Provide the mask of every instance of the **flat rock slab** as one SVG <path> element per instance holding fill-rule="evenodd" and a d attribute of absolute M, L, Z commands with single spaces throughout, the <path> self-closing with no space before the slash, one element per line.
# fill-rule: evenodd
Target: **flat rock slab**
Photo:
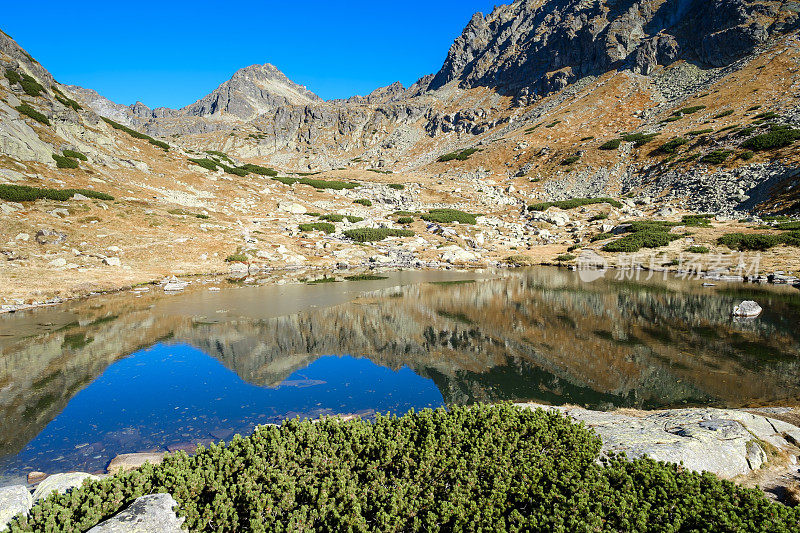
<path fill-rule="evenodd" d="M 634 413 L 601 412 L 569 407 L 556 407 L 533 404 L 517 404 L 524 408 L 540 408 L 557 410 L 595 431 L 602 439 L 604 452 L 625 452 L 628 457 L 635 458 L 646 456 L 656 460 L 674 463 L 683 463 L 686 468 L 696 471 L 708 471 L 725 478 L 732 478 L 759 469 L 768 457 L 766 448 L 771 447 L 797 454 L 795 444 L 800 442 L 800 428 L 787 423 L 743 411 L 703 408 Z"/>
<path fill-rule="evenodd" d="M 89 533 L 175 533 L 182 532 L 181 528 L 184 518 L 178 518 L 173 509 L 178 503 L 168 494 L 155 494 L 137 498 L 129 507 L 112 518 L 105 521 L 90 529 Z"/>
<path fill-rule="evenodd" d="M 5 531 L 12 518 L 21 513 L 27 514 L 33 504 L 33 497 L 25 486 L 19 485 L 0 488 L 0 531 Z"/>
<path fill-rule="evenodd" d="M 147 463 L 157 465 L 162 463 L 165 455 L 163 452 L 159 453 L 138 453 L 122 454 L 117 456 L 111 460 L 107 468 L 107 473 L 112 474 L 116 473 L 120 471 L 125 472 L 136 469 Z"/>
<path fill-rule="evenodd" d="M 98 479 L 98 477 L 87 473 L 76 472 L 71 473 L 55 474 L 48 477 L 38 485 L 33 494 L 34 501 L 45 498 L 55 491 L 61 494 L 66 492 L 74 488 L 81 486 L 86 479 Z"/>

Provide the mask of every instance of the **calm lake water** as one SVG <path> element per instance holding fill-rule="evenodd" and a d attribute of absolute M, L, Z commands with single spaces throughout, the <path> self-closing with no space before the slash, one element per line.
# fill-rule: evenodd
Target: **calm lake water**
<path fill-rule="evenodd" d="M 603 409 L 617 406 L 647 408 L 699 405 L 728 406 L 798 405 L 800 396 L 800 291 L 794 288 L 728 284 L 702 288 L 700 281 L 660 278 L 647 281 L 614 280 L 614 273 L 592 283 L 583 283 L 574 272 L 540 268 L 499 274 L 391 273 L 385 280 L 278 285 L 265 278 L 262 285 L 220 282 L 220 292 L 203 289 L 166 297 L 158 287 L 142 294 L 127 293 L 0 317 L 0 485 L 16 480 L 31 471 L 101 471 L 117 453 L 187 449 L 252 431 L 255 425 L 329 414 L 357 414 L 363 416 L 446 405 L 513 400 L 576 404 Z M 757 320 L 731 320 L 731 309 L 744 299 L 755 299 L 766 311 Z"/>

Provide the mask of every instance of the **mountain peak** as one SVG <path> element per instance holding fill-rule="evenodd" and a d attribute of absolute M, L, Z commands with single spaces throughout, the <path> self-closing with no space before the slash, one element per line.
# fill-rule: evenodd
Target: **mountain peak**
<path fill-rule="evenodd" d="M 194 103 L 182 109 L 186 114 L 200 116 L 230 114 L 244 120 L 249 120 L 263 113 L 284 105 L 305 105 L 321 102 L 321 98 L 303 86 L 291 81 L 285 74 L 272 64 L 267 63 L 247 66 L 236 71 L 229 80 L 220 85 L 216 90 Z"/>

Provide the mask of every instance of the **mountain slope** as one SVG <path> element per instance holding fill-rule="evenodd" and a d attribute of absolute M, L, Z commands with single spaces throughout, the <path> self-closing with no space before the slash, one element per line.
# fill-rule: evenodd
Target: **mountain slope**
<path fill-rule="evenodd" d="M 679 60 L 689 60 L 705 67 L 718 67 L 726 65 L 748 53 L 775 33 L 788 31 L 797 27 L 797 12 L 779 1 L 731 0 L 645 0 L 641 1 L 519 0 L 511 4 L 498 7 L 488 16 L 475 15 L 451 48 L 443 66 L 428 87 L 434 91 L 455 80 L 462 87 L 488 86 L 505 93 L 531 97 L 557 91 L 586 75 L 596 75 L 618 68 L 630 69 L 638 73 L 649 74 L 657 68 Z"/>

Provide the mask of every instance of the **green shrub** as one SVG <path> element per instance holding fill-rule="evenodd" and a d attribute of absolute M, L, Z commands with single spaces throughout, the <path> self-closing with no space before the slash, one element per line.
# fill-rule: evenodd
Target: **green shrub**
<path fill-rule="evenodd" d="M 609 239 L 613 237 L 614 235 L 610 233 L 605 232 L 593 236 L 592 238 L 591 236 L 590 242 L 595 242 Z"/>
<path fill-rule="evenodd" d="M 441 156 L 436 160 L 439 162 L 446 162 L 455 160 L 462 161 L 468 160 L 470 156 L 479 151 L 477 148 L 470 148 L 465 150 L 452 152 Z"/>
<path fill-rule="evenodd" d="M 599 146 L 599 150 L 615 150 L 619 148 L 622 142 L 622 139 L 614 139 L 606 142 Z"/>
<path fill-rule="evenodd" d="M 220 163 L 220 165 L 226 173 L 243 177 L 247 176 L 250 173 L 246 169 L 238 167 L 233 167 Z"/>
<path fill-rule="evenodd" d="M 209 219 L 210 217 L 209 215 L 203 214 L 195 214 L 194 216 L 199 219 Z"/>
<path fill-rule="evenodd" d="M 580 142 L 583 142 L 595 139 L 595 136 L 587 136 L 580 139 Z"/>
<path fill-rule="evenodd" d="M 730 150 L 715 150 L 703 156 L 700 160 L 702 162 L 708 163 L 716 165 L 722 164 L 733 152 Z"/>
<path fill-rule="evenodd" d="M 367 207 L 371 207 L 373 205 L 371 200 L 367 199 L 355 199 L 353 203 L 362 205 Z"/>
<path fill-rule="evenodd" d="M 687 248 L 687 252 L 691 253 L 702 254 L 706 254 L 710 252 L 709 248 L 705 246 L 691 246 Z"/>
<path fill-rule="evenodd" d="M 670 123 L 675 122 L 681 119 L 683 117 L 679 116 L 671 116 L 659 122 L 664 123 Z"/>
<path fill-rule="evenodd" d="M 237 167 L 249 173 L 255 173 L 253 174 L 263 175 L 271 177 L 276 177 L 278 174 L 278 172 L 271 168 L 261 166 L 250 163 Z"/>
<path fill-rule="evenodd" d="M 211 171 L 216 171 L 220 164 L 211 159 L 206 158 L 198 159 L 190 158 L 187 160 L 201 167 Z"/>
<path fill-rule="evenodd" d="M 294 419 L 277 426 L 261 426 L 249 437 L 236 436 L 229 444 L 213 444 L 191 456 L 181 452 L 165 458 L 162 464 L 87 482 L 67 494 L 54 494 L 36 503 L 27 517 L 17 517 L 10 531 L 85 531 L 147 493 L 170 493 L 178 503 L 176 510 L 191 531 L 638 531 L 711 531 L 723 533 L 750 531 L 796 532 L 800 511 L 769 501 L 759 490 L 743 488 L 707 473 L 695 473 L 678 465 L 614 455 L 601 456 L 601 438 L 557 412 L 481 405 L 407 413 L 404 417 L 377 416 L 373 422 L 330 418 L 315 421 Z"/>
<path fill-rule="evenodd" d="M 404 190 L 406 185 L 395 183 L 387 185 L 391 188 L 397 190 Z"/>
<path fill-rule="evenodd" d="M 731 233 L 722 236 L 718 240 L 718 244 L 724 245 L 731 249 L 740 250 L 752 250 L 761 251 L 766 250 L 781 244 L 781 235 L 776 235 L 754 234 Z"/>
<path fill-rule="evenodd" d="M 753 151 L 749 151 L 742 152 L 739 156 L 739 158 L 745 161 L 749 161 L 749 160 L 753 159 L 754 155 L 755 155 Z"/>
<path fill-rule="evenodd" d="M 741 146 L 748 149 L 755 151 L 769 150 L 782 148 L 790 145 L 800 138 L 800 130 L 789 128 L 787 129 L 780 129 L 771 131 L 767 133 L 755 136 L 745 141 Z"/>
<path fill-rule="evenodd" d="M 149 136 L 105 117 L 100 118 L 113 128 L 124 132 L 135 138 L 148 141 L 152 145 L 159 147 L 166 151 L 169 151 L 169 145 L 165 142 L 157 140 Z"/>
<path fill-rule="evenodd" d="M 764 121 L 771 120 L 779 118 L 778 114 L 772 111 L 767 111 L 769 112 L 765 112 L 755 115 L 754 119 L 761 120 L 759 121 Z"/>
<path fill-rule="evenodd" d="M 238 253 L 236 254 L 232 254 L 228 256 L 225 260 L 225 262 L 231 263 L 232 262 L 249 262 L 249 258 L 246 254 Z"/>
<path fill-rule="evenodd" d="M 673 241 L 681 238 L 681 236 L 662 231 L 638 231 L 627 235 L 622 238 L 604 245 L 603 250 L 608 252 L 629 253 L 637 252 L 642 248 L 657 248 L 669 245 Z"/>
<path fill-rule="evenodd" d="M 351 215 L 347 215 L 345 218 L 351 223 L 355 223 L 360 222 L 364 220 L 364 217 L 355 216 Z"/>
<path fill-rule="evenodd" d="M 410 224 L 414 222 L 416 220 L 412 217 L 401 217 L 396 221 L 400 224 Z"/>
<path fill-rule="evenodd" d="M 82 106 L 75 101 L 69 98 L 61 91 L 55 86 L 51 87 L 55 97 L 60 103 L 66 107 L 69 107 L 76 111 L 82 110 Z"/>
<path fill-rule="evenodd" d="M 690 142 L 684 138 L 679 137 L 674 139 L 673 139 L 664 144 L 660 146 L 658 150 L 661 152 L 671 154 L 676 152 L 679 147 L 684 145 Z"/>
<path fill-rule="evenodd" d="M 344 215 L 338 214 L 324 214 L 326 215 L 321 215 L 320 214 L 319 219 L 324 221 L 338 223 L 338 222 L 342 222 L 344 219 Z"/>
<path fill-rule="evenodd" d="M 79 151 L 66 149 L 62 151 L 63 156 L 69 158 L 76 159 L 84 161 L 88 161 L 88 157 Z"/>
<path fill-rule="evenodd" d="M 789 221 L 781 223 L 775 226 L 775 229 L 782 230 L 800 230 L 800 221 Z M 766 221 L 766 216 L 765 219 Z"/>
<path fill-rule="evenodd" d="M 624 134 L 620 137 L 626 142 L 634 142 L 636 147 L 640 147 L 650 142 L 654 139 L 660 134 L 657 133 L 636 133 L 632 134 Z"/>
<path fill-rule="evenodd" d="M 717 114 L 712 117 L 713 119 L 717 119 L 724 118 L 730 116 L 734 114 L 734 110 L 727 110 Z"/>
<path fill-rule="evenodd" d="M 26 94 L 30 96 L 37 97 L 44 91 L 44 87 L 30 75 L 23 73 L 21 76 L 21 81 L 19 82 L 23 90 Z"/>
<path fill-rule="evenodd" d="M 220 159 L 228 161 L 229 163 L 233 163 L 233 160 L 226 154 L 220 151 L 212 150 L 205 150 L 205 153 L 218 157 Z"/>
<path fill-rule="evenodd" d="M 563 121 L 559 120 L 556 120 L 544 126 L 547 128 L 552 128 L 561 123 Z"/>
<path fill-rule="evenodd" d="M 694 106 L 683 108 L 674 112 L 672 116 L 678 116 L 690 114 L 693 114 L 697 112 L 706 108 L 706 105 L 698 105 Z"/>
<path fill-rule="evenodd" d="M 388 279 L 388 277 L 379 275 L 371 274 L 358 274 L 356 275 L 348 276 L 343 279 L 350 281 L 372 281 L 383 280 Z"/>
<path fill-rule="evenodd" d="M 699 130 L 694 130 L 687 132 L 687 135 L 694 136 L 707 135 L 705 134 L 713 133 L 713 128 L 709 128 L 705 129 Z"/>
<path fill-rule="evenodd" d="M 27 103 L 23 103 L 18 106 L 14 107 L 18 112 L 31 118 L 41 123 L 49 126 L 50 124 L 49 120 L 44 114 L 40 113 L 33 108 Z"/>
<path fill-rule="evenodd" d="M 272 179 L 279 182 L 290 186 L 300 181 L 300 180 L 296 178 L 284 177 L 272 177 Z"/>
<path fill-rule="evenodd" d="M 367 171 L 380 174 L 393 174 L 393 172 L 389 170 L 371 169 L 367 169 Z"/>
<path fill-rule="evenodd" d="M 40 199 L 48 199 L 58 201 L 66 201 L 72 198 L 76 194 L 81 194 L 86 197 L 91 198 L 109 201 L 113 201 L 114 197 L 104 193 L 86 189 L 50 189 L 33 187 L 21 185 L 14 185 L 0 184 L 0 199 L 16 202 L 34 201 Z"/>
<path fill-rule="evenodd" d="M 313 179 L 304 177 L 297 182 L 301 184 L 308 185 L 318 190 L 330 189 L 334 190 L 353 189 L 359 186 L 359 183 L 346 182 L 335 180 L 329 180 Z"/>
<path fill-rule="evenodd" d="M 5 76 L 8 80 L 10 85 L 21 84 L 22 80 L 21 76 L 14 70 L 6 67 L 5 72 Z"/>
<path fill-rule="evenodd" d="M 471 214 L 460 210 L 452 209 L 431 209 L 428 214 L 421 215 L 422 219 L 429 222 L 442 223 L 452 223 L 457 222 L 461 224 L 467 224 L 472 225 L 476 224 L 476 215 Z"/>
<path fill-rule="evenodd" d="M 597 215 L 592 216 L 589 220 L 591 222 L 597 221 L 604 220 L 608 219 L 609 214 L 602 213 Z"/>
<path fill-rule="evenodd" d="M 546 202 L 539 203 L 528 206 L 528 211 L 544 211 L 551 207 L 557 207 L 566 210 L 589 205 L 606 203 L 614 207 L 619 208 L 623 205 L 618 201 L 611 198 L 576 198 L 570 200 Z"/>
<path fill-rule="evenodd" d="M 414 232 L 410 230 L 406 230 L 389 228 L 357 228 L 344 231 L 344 236 L 358 242 L 374 242 L 383 240 L 389 237 L 407 237 L 414 236 Z"/>
<path fill-rule="evenodd" d="M 719 129 L 718 132 L 721 133 L 727 131 L 736 129 L 740 127 L 740 125 L 738 124 L 732 124 Z"/>
<path fill-rule="evenodd" d="M 688 226 L 701 227 L 710 227 L 709 219 L 715 215 L 683 215 L 681 224 Z"/>
<path fill-rule="evenodd" d="M 572 254 L 563 254 L 556 257 L 556 261 L 559 262 L 568 262 L 573 260 L 576 259 L 576 256 Z"/>
<path fill-rule="evenodd" d="M 579 161 L 581 156 L 577 155 L 573 155 L 566 158 L 562 160 L 560 164 L 564 166 L 570 165 L 575 163 Z"/>
<path fill-rule="evenodd" d="M 52 154 L 52 158 L 56 161 L 57 168 L 66 169 L 74 169 L 79 168 L 79 163 L 74 159 L 56 154 Z"/>
<path fill-rule="evenodd" d="M 327 234 L 334 233 L 335 231 L 335 227 L 333 224 L 325 222 L 318 222 L 316 223 L 299 224 L 299 229 L 304 232 L 321 231 Z"/>

